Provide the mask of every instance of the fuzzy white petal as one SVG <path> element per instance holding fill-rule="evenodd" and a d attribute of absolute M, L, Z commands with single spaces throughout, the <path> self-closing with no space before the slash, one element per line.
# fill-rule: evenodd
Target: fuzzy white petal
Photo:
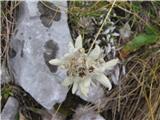
<path fill-rule="evenodd" d="M 79 84 L 80 90 L 80 91 L 83 95 L 87 97 L 87 95 L 89 91 L 89 86 L 91 85 L 87 86 L 89 85 L 85 86 L 84 82 L 82 82 Z"/>
<path fill-rule="evenodd" d="M 75 81 L 73 84 L 72 90 L 72 94 L 75 94 L 76 90 L 77 92 L 78 86 L 78 82 Z"/>
<path fill-rule="evenodd" d="M 107 28 L 110 29 L 111 33 L 112 32 L 114 31 L 116 27 L 109 26 L 111 27 Z"/>
<path fill-rule="evenodd" d="M 89 57 L 93 59 L 94 60 L 98 59 L 98 57 L 99 57 L 101 53 L 101 49 L 100 49 L 99 45 L 96 45 L 94 49 L 93 49 L 89 55 Z"/>
<path fill-rule="evenodd" d="M 66 53 L 63 58 L 64 61 L 68 60 L 67 61 L 72 57 L 75 55 L 74 54 L 73 52 L 69 53 Z"/>
<path fill-rule="evenodd" d="M 120 35 L 123 39 L 128 38 L 130 37 L 132 32 L 131 29 L 130 25 L 127 23 L 129 22 L 125 23 L 125 24 L 120 30 Z"/>
<path fill-rule="evenodd" d="M 103 85 L 109 89 L 107 90 L 111 90 L 112 86 L 111 82 L 110 81 L 104 74 L 100 73 L 98 74 L 96 74 L 95 79 L 101 83 Z"/>
<path fill-rule="evenodd" d="M 118 36 L 121 34 L 117 33 L 113 33 L 112 35 L 117 37 Z"/>
<path fill-rule="evenodd" d="M 60 65 L 64 64 L 64 61 L 60 59 L 53 59 L 49 61 L 50 64 L 55 65 Z"/>
<path fill-rule="evenodd" d="M 112 70 L 114 66 L 118 64 L 119 63 L 119 59 L 117 58 L 118 59 L 113 59 L 105 63 L 101 64 L 102 65 L 98 67 L 97 70 L 101 72 L 104 72 L 106 70 Z"/>
<path fill-rule="evenodd" d="M 103 33 L 104 34 L 108 34 L 110 31 L 110 29 L 106 29 Z"/>
<path fill-rule="evenodd" d="M 89 88 L 87 87 L 83 87 L 80 83 L 80 90 L 83 95 L 87 97 L 89 90 Z"/>
<path fill-rule="evenodd" d="M 84 88 L 85 87 L 89 87 L 91 82 L 91 78 L 89 77 L 87 78 L 83 81 Z"/>
<path fill-rule="evenodd" d="M 77 49 L 82 48 L 82 38 L 80 34 L 76 39 L 75 44 L 75 48 L 79 48 Z"/>
<path fill-rule="evenodd" d="M 107 40 L 110 40 L 111 35 L 109 33 L 107 36 Z"/>
<path fill-rule="evenodd" d="M 69 77 L 67 77 L 62 83 L 63 86 L 68 86 L 72 84 L 73 84 L 73 79 Z"/>
<path fill-rule="evenodd" d="M 68 46 L 69 48 L 69 53 L 71 53 L 75 51 L 75 50 L 74 46 L 72 42 L 69 42 Z"/>
<path fill-rule="evenodd" d="M 88 77 L 84 79 L 81 79 L 79 82 L 79 84 L 80 92 L 85 96 L 87 97 L 88 91 L 89 93 L 89 88 L 91 83 L 91 79 L 92 78 Z"/>

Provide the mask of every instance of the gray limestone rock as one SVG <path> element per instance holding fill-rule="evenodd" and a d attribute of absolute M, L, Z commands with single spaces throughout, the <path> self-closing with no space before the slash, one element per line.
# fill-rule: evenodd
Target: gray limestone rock
<path fill-rule="evenodd" d="M 1 120 L 15 120 L 16 119 L 16 115 L 18 111 L 19 104 L 17 100 L 14 98 L 13 97 L 9 97 L 2 111 L 1 116 Z"/>
<path fill-rule="evenodd" d="M 10 65 L 16 81 L 16 83 L 23 87 L 28 93 L 32 95 L 35 100 L 36 100 L 47 109 L 52 109 L 53 105 L 57 103 L 60 103 L 64 101 L 68 90 L 61 85 L 61 81 L 65 78 L 65 73 L 59 69 L 55 66 L 51 66 L 48 62 L 49 60 L 57 57 L 61 57 L 67 52 L 68 48 L 68 42 L 71 41 L 71 38 L 67 22 L 67 16 L 66 12 L 67 6 L 67 1 L 52 1 L 48 2 L 32 1 L 26 1 L 21 3 L 20 10 L 21 12 L 18 13 L 18 24 L 16 29 L 17 31 L 13 37 L 11 41 L 11 46 L 14 51 L 15 55 L 10 58 Z"/>

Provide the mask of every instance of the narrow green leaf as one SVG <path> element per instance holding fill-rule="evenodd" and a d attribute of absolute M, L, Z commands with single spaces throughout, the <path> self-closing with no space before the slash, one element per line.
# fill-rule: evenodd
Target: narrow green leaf
<path fill-rule="evenodd" d="M 124 46 L 121 50 L 120 53 L 122 58 L 123 56 L 124 58 L 128 56 L 128 54 L 129 54 L 137 50 L 141 47 L 146 45 L 146 46 L 154 43 L 158 41 L 160 37 L 160 35 L 157 29 L 156 29 L 152 27 L 146 27 L 145 32 L 140 34 L 134 38 L 125 45 Z"/>

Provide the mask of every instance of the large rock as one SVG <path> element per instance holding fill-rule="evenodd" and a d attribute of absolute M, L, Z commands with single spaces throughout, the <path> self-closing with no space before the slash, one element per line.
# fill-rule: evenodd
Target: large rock
<path fill-rule="evenodd" d="M 1 116 L 1 120 L 15 120 L 16 119 L 16 115 L 18 112 L 19 103 L 18 102 L 15 98 L 11 97 L 9 97 L 2 111 Z"/>
<path fill-rule="evenodd" d="M 70 33 L 68 28 L 66 11 L 67 9 L 67 1 L 54 1 L 46 2 L 30 1 L 26 1 L 22 3 L 18 15 L 18 24 L 16 29 L 17 31 L 13 37 L 11 41 L 12 53 L 16 53 L 10 57 L 10 63 L 16 82 L 21 86 L 29 93 L 42 105 L 47 109 L 51 109 L 55 103 L 60 103 L 65 100 L 66 95 L 68 90 L 61 85 L 61 81 L 65 78 L 65 74 L 55 66 L 48 65 L 48 61 L 56 57 L 61 57 L 67 52 L 68 48 L 68 43 L 71 39 Z"/>

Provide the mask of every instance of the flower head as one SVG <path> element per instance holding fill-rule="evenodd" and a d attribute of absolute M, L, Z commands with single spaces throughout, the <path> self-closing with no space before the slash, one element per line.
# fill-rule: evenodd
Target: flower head
<path fill-rule="evenodd" d="M 82 46 L 82 37 L 79 35 L 76 40 L 74 46 L 70 41 L 69 46 L 69 53 L 65 54 L 63 58 L 59 59 L 53 59 L 48 62 L 53 65 L 58 65 L 58 66 L 67 70 L 67 76 L 65 80 L 64 80 L 62 84 L 65 86 L 69 86 L 72 85 L 72 93 L 75 94 L 77 90 L 81 90 L 80 91 L 83 95 L 87 96 L 88 92 L 89 92 L 89 88 L 91 84 L 95 84 L 97 81 L 101 83 L 102 85 L 106 87 L 110 90 L 112 87 L 110 80 L 104 75 L 104 71 L 113 69 L 113 68 L 119 61 L 119 59 L 113 59 L 108 62 L 105 62 L 103 58 L 101 58 L 101 53 L 102 53 L 100 48 L 97 44 L 95 47 L 89 54 L 85 53 L 85 49 Z"/>

